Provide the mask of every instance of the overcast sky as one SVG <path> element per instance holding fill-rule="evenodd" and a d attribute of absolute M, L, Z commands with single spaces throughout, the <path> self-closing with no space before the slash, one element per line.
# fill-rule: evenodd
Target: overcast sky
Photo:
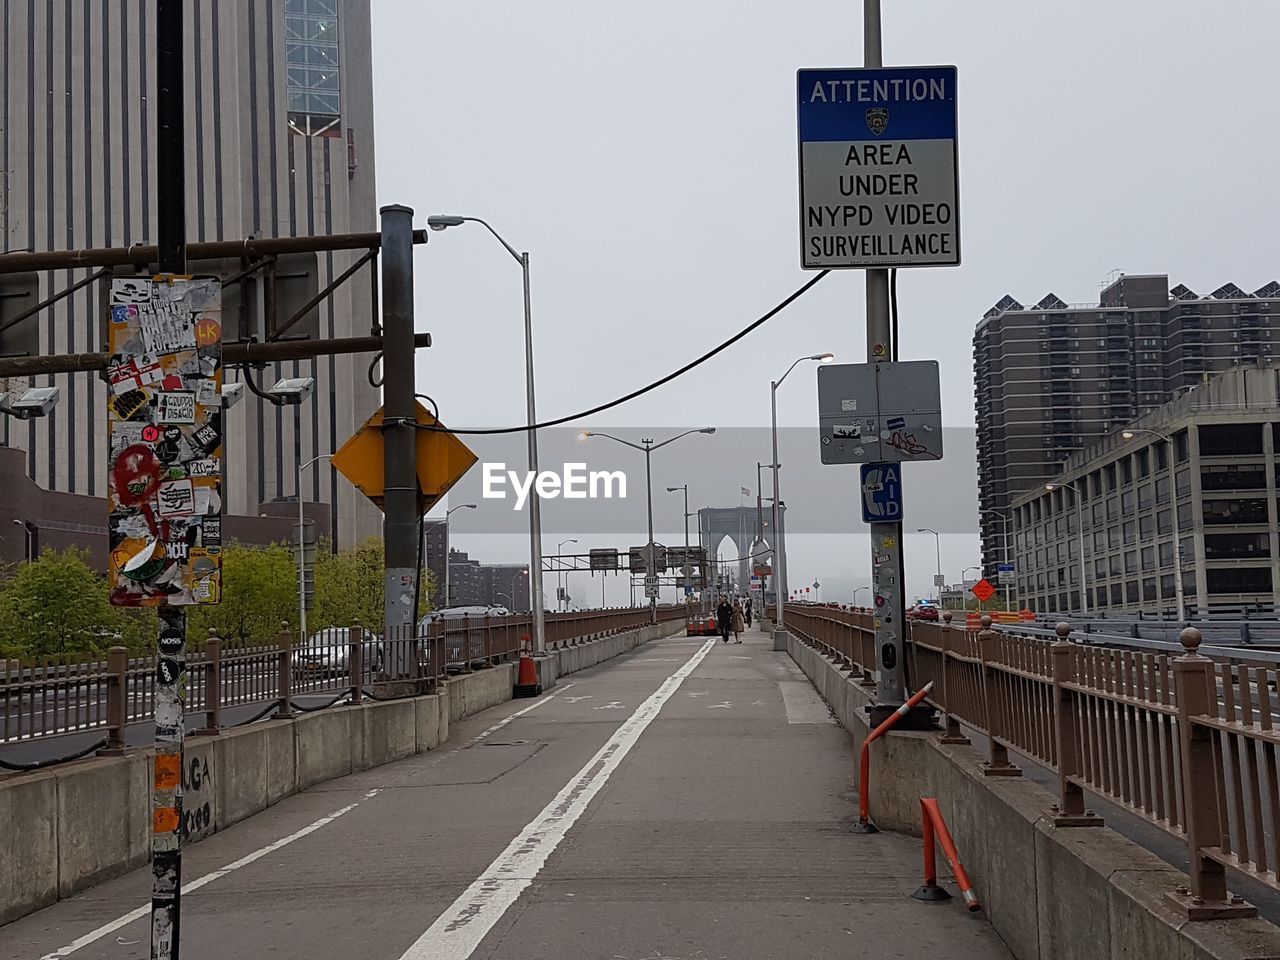
<path fill-rule="evenodd" d="M 420 216 L 440 212 L 486 217 L 518 249 L 530 250 L 540 419 L 572 413 L 646 384 L 742 328 L 812 276 L 799 268 L 794 72 L 802 67 L 862 65 L 861 6 L 818 0 L 803 4 L 651 0 L 647 3 L 373 0 L 378 200 L 409 204 Z M 1249 291 L 1280 275 L 1272 226 L 1280 217 L 1276 186 L 1273 59 L 1280 4 L 1258 0 L 1208 6 L 1183 0 L 1083 0 L 1070 4 L 885 0 L 885 63 L 958 65 L 962 267 L 903 270 L 899 276 L 903 359 L 937 358 L 941 365 L 946 426 L 973 425 L 971 338 L 975 321 L 1006 292 L 1030 304 L 1051 290 L 1069 302 L 1094 301 L 1109 271 L 1163 272 L 1203 294 L 1230 280 Z M 417 322 L 436 342 L 418 361 L 419 386 L 438 400 L 444 422 L 458 426 L 515 425 L 524 419 L 520 272 L 518 266 L 480 227 L 469 226 L 434 236 L 417 257 Z M 864 361 L 863 275 L 849 270 L 830 276 L 790 309 L 692 375 L 583 425 L 595 428 L 768 427 L 769 384 L 799 355 L 831 349 L 842 361 Z M 841 591 L 869 578 L 866 536 L 798 534 L 788 541 L 793 586 L 816 576 Z M 661 476 L 655 454 L 655 484 L 690 482 L 690 507 L 733 504 L 723 492 L 754 485 L 754 462 L 722 478 L 706 463 L 701 475 Z M 779 421 L 788 428 L 813 428 L 816 418 L 815 376 L 802 367 L 779 393 Z M 488 560 L 520 560 L 520 538 L 466 533 L 459 521 L 453 542 Z M 935 568 L 932 536 L 907 537 L 908 591 L 924 592 Z M 943 566 L 950 581 L 979 559 L 976 534 L 943 537 Z M 815 446 L 810 457 L 784 458 L 789 472 L 846 470 L 849 496 L 821 506 L 842 515 L 856 513 L 856 470 L 820 466 Z M 966 463 L 948 463 L 947 476 L 974 485 L 971 448 L 957 446 Z M 664 502 L 660 530 L 678 530 L 679 514 Z M 581 545 L 622 545 L 614 535 Z M 973 515 L 951 527 L 975 529 Z"/>

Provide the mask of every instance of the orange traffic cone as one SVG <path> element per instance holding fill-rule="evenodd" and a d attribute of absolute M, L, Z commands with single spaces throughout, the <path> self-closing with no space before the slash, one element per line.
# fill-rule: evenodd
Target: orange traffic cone
<path fill-rule="evenodd" d="M 525 698 L 537 696 L 542 691 L 538 679 L 537 670 L 533 658 L 526 653 L 521 655 L 519 663 L 517 681 L 513 689 L 513 698 Z"/>

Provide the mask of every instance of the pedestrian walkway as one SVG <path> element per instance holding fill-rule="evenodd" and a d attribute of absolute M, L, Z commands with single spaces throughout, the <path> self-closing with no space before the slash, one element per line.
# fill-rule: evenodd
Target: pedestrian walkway
<path fill-rule="evenodd" d="M 777 960 L 783 958 L 1006 960 L 1010 955 L 980 915 L 967 914 L 959 902 L 923 904 L 908 896 L 920 884 L 920 841 L 891 834 L 852 835 L 855 805 L 849 783 L 851 744 L 802 674 L 756 625 L 739 645 L 682 636 L 657 642 L 571 678 L 542 698 L 509 703 L 454 726 L 447 748 L 320 785 L 186 850 L 184 880 L 199 887 L 183 896 L 183 960 L 257 960 L 269 956 L 332 960 L 480 960 Z M 140 870 L 0 929 L 0 958 L 64 957 L 133 960 L 148 955 L 149 872 Z"/>

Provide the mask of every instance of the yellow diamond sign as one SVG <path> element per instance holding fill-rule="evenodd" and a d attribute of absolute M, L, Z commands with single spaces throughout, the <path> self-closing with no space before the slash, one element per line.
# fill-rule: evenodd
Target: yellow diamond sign
<path fill-rule="evenodd" d="M 426 513 L 470 468 L 477 460 L 477 456 L 453 434 L 443 430 L 417 430 L 416 435 L 416 459 L 418 482 L 421 493 L 421 512 Z M 332 465 L 337 469 L 376 505 L 382 508 L 385 485 L 384 466 L 383 409 L 379 408 L 343 445 L 332 457 Z M 423 426 L 442 426 L 430 412 L 419 403 L 415 405 L 417 422 Z"/>

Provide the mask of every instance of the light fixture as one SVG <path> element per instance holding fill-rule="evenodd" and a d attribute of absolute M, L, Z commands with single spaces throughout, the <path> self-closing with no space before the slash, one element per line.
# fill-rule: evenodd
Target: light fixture
<path fill-rule="evenodd" d="M 283 405 L 299 405 L 313 393 L 316 380 L 312 377 L 301 377 L 299 378 L 282 378 L 266 392 L 268 397 Z"/>
<path fill-rule="evenodd" d="M 444 215 L 434 215 L 427 218 L 427 226 L 434 231 L 442 231 L 452 226 L 457 226 L 462 225 L 466 219 L 460 216 Z"/>
<path fill-rule="evenodd" d="M 30 388 L 19 394 L 0 392 L 0 412 L 22 420 L 44 417 L 56 406 L 60 398 L 59 388 L 55 386 Z"/>
<path fill-rule="evenodd" d="M 705 434 L 713 434 L 716 432 L 716 428 L 714 426 L 710 426 L 701 429 L 697 432 Z"/>
<path fill-rule="evenodd" d="M 580 431 L 578 434 L 578 441 L 585 441 L 592 435 L 590 431 Z"/>
<path fill-rule="evenodd" d="M 823 352 L 825 353 L 815 355 L 810 358 L 824 364 L 831 363 L 834 359 L 834 354 L 830 352 Z"/>
<path fill-rule="evenodd" d="M 229 409 L 235 406 L 243 397 L 245 392 L 243 383 L 225 383 L 221 388 L 221 395 L 222 405 L 224 409 Z"/>
<path fill-rule="evenodd" d="M 1045 490 L 1051 492 L 1057 489 L 1058 484 L 1052 483 L 1046 483 L 1044 486 Z"/>

